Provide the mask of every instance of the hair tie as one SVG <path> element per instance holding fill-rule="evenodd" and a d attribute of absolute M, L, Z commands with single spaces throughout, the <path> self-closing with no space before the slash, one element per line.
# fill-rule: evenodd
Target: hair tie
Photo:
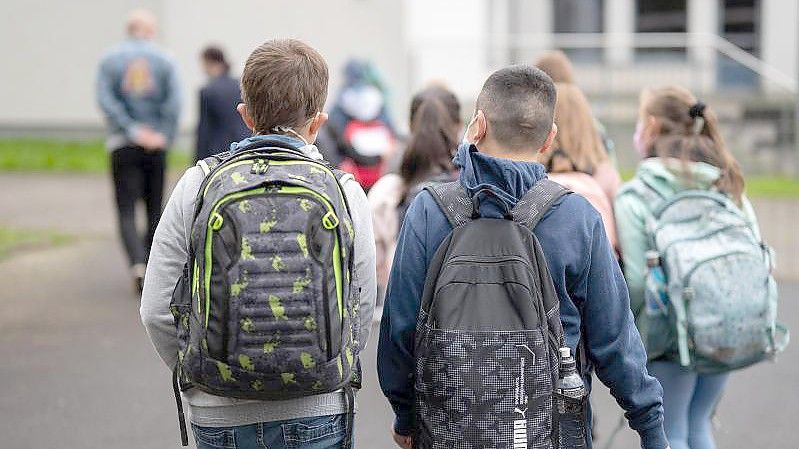
<path fill-rule="evenodd" d="M 695 119 L 698 118 L 704 118 L 704 113 L 707 105 L 700 101 L 697 101 L 697 103 L 690 107 L 689 112 L 690 117 Z"/>
<path fill-rule="evenodd" d="M 706 104 L 698 100 L 694 105 L 690 107 L 689 112 L 689 116 L 694 120 L 693 126 L 693 130 L 694 134 L 700 134 L 705 125 L 705 115 Z"/>

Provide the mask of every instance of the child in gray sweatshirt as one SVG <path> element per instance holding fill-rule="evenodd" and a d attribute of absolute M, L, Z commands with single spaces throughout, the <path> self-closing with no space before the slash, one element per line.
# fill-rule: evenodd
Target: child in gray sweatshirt
<path fill-rule="evenodd" d="M 321 112 L 327 93 L 327 67 L 320 55 L 302 42 L 291 40 L 267 41 L 252 53 L 246 64 L 242 82 L 244 102 L 238 108 L 245 122 L 255 135 L 231 146 L 232 153 L 266 139 L 293 147 L 308 158 L 319 160 L 323 157 L 314 146 L 306 143 L 315 141 L 317 132 L 328 116 Z M 189 405 L 192 427 L 198 448 L 233 447 L 228 444 L 234 440 L 238 448 L 260 447 L 281 448 L 286 446 L 324 448 L 340 447 L 345 437 L 347 402 L 343 391 L 280 401 L 244 400 L 211 395 L 194 388 L 183 392 L 183 398 Z M 196 199 L 205 175 L 198 165 L 186 172 L 175 187 L 156 231 L 146 274 L 141 306 L 142 320 L 157 352 L 170 369 L 177 364 L 179 344 L 174 319 L 169 308 L 172 295 L 187 260 Z M 361 331 L 359 343 L 362 350 L 368 338 L 376 295 L 375 248 L 367 199 L 363 190 L 351 177 L 345 177 L 342 186 L 350 209 L 355 238 L 354 244 L 353 287 L 360 290 L 359 319 Z"/>

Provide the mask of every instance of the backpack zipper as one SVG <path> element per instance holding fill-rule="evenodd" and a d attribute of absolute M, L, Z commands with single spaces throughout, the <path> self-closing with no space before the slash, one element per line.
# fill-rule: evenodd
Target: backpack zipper
<path fill-rule="evenodd" d="M 673 241 L 659 252 L 661 254 L 666 254 L 669 249 L 674 245 L 688 241 L 693 241 L 702 240 L 712 236 L 719 233 L 726 231 L 730 229 L 739 228 L 747 228 L 752 229 L 748 225 L 742 224 L 730 224 L 700 235 L 688 237 L 678 240 Z M 655 230 L 655 233 L 662 231 L 663 227 L 668 224 L 675 224 L 679 222 L 668 222 L 664 223 Z"/>
<path fill-rule="evenodd" d="M 324 171 L 332 177 L 336 182 L 337 187 L 342 198 L 346 200 L 344 192 L 334 173 L 323 163 L 313 161 L 293 160 L 277 160 L 266 157 L 261 159 L 247 159 L 233 162 L 223 166 L 211 175 L 206 184 L 202 194 L 203 199 L 205 197 L 213 181 L 223 173 L 230 169 L 244 165 L 257 165 L 258 167 L 256 174 L 265 174 L 269 165 L 292 165 L 301 164 L 312 165 Z M 284 153 L 274 153 L 269 156 L 292 156 L 292 155 Z M 257 167 L 252 167 L 251 172 L 255 171 Z"/>
<path fill-rule="evenodd" d="M 497 264 L 512 261 L 523 263 L 532 273 L 534 271 L 529 261 L 523 257 L 507 255 L 495 256 L 474 256 L 470 255 L 468 256 L 462 255 L 460 256 L 456 256 L 448 260 L 448 264 L 461 264 L 484 263 Z"/>
<path fill-rule="evenodd" d="M 684 275 L 683 280 L 683 287 L 689 284 L 692 276 L 700 266 L 706 263 L 710 262 L 727 257 L 735 255 L 747 255 L 754 258 L 758 257 L 753 254 L 749 252 L 739 250 L 734 252 L 726 253 L 710 257 L 702 260 L 695 263 L 688 272 Z"/>

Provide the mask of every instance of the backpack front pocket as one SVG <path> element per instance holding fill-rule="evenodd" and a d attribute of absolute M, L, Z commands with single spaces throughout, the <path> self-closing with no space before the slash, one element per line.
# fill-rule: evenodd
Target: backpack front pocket
<path fill-rule="evenodd" d="M 512 447 L 521 440 L 545 442 L 545 448 L 551 447 L 553 386 L 556 361 L 551 358 L 546 339 L 541 330 L 498 332 L 472 332 L 426 328 L 425 344 L 418 347 L 416 371 L 416 395 L 418 440 L 421 447 L 448 449 L 459 446 L 460 441 L 469 441 L 476 447 Z"/>

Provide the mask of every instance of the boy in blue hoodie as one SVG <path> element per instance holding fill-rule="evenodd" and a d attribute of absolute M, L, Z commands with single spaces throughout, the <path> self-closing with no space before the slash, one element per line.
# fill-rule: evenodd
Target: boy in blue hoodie
<path fill-rule="evenodd" d="M 642 449 L 663 449 L 668 446 L 663 429 L 662 388 L 646 371 L 646 353 L 634 323 L 625 282 L 608 241 L 599 213 L 582 197 L 572 194 L 562 198 L 547 212 L 534 230 L 544 252 L 560 302 L 560 311 L 567 345 L 574 351 L 581 338 L 584 343 L 588 373 L 594 370 L 626 412 L 630 426 L 640 434 Z M 527 66 L 514 66 L 494 72 L 485 83 L 477 100 L 476 109 L 454 161 L 461 171 L 459 181 L 471 196 L 482 189 L 491 189 L 496 195 L 480 196 L 479 215 L 488 218 L 502 218 L 505 209 L 500 200 L 512 208 L 534 184 L 546 176 L 544 167 L 536 161 L 538 156 L 548 151 L 557 131 L 553 118 L 556 95 L 552 80 L 540 70 Z M 400 447 L 411 448 L 414 431 L 414 340 L 418 314 L 427 271 L 435 252 L 452 228 L 430 194 L 425 191 L 416 197 L 407 212 L 399 237 L 386 297 L 378 350 L 378 370 L 381 387 L 395 412 L 394 439 Z M 585 382 L 590 390 L 590 374 Z M 589 412 L 586 425 L 591 426 Z"/>

